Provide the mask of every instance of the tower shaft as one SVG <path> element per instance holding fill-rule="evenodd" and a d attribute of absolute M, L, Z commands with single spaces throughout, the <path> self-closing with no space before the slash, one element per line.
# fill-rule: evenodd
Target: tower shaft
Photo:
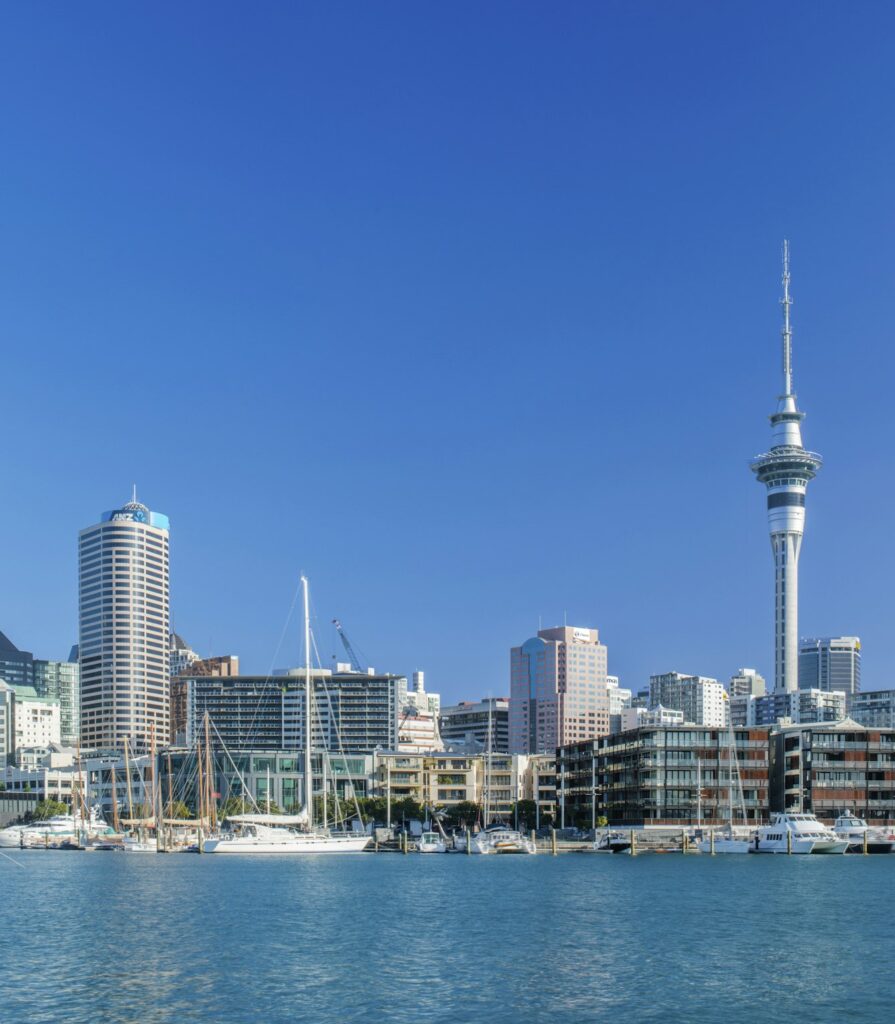
<path fill-rule="evenodd" d="M 775 692 L 791 692 L 798 689 L 798 565 L 804 528 L 806 488 L 822 464 L 820 456 L 803 448 L 801 433 L 802 413 L 798 410 L 792 382 L 789 251 L 788 241 L 783 243 L 783 319 L 782 342 L 783 393 L 779 396 L 777 410 L 770 418 L 772 429 L 772 448 L 752 461 L 751 467 L 759 482 L 766 485 L 768 520 L 775 570 Z"/>

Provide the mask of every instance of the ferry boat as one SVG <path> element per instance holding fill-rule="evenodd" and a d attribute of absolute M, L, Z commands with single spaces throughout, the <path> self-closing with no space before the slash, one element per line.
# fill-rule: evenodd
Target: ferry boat
<path fill-rule="evenodd" d="M 833 826 L 833 830 L 837 836 L 848 842 L 848 852 L 863 853 L 866 835 L 867 852 L 875 854 L 891 853 L 895 844 L 895 835 L 882 829 L 868 826 L 865 820 L 855 817 L 851 811 L 843 811 L 836 820 Z"/>
<path fill-rule="evenodd" d="M 520 832 L 498 824 L 492 825 L 473 836 L 471 840 L 470 852 L 474 854 L 536 854 L 536 848 L 535 843 Z"/>
<path fill-rule="evenodd" d="M 758 827 L 749 852 L 758 853 L 785 854 L 844 854 L 848 846 L 848 842 L 840 838 L 831 829 L 819 822 L 813 813 L 775 813 L 770 824 Z"/>

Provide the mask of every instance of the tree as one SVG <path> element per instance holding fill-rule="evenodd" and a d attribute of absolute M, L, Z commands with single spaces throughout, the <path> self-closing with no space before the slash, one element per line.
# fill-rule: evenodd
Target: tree
<path fill-rule="evenodd" d="M 46 799 L 38 802 L 32 810 L 25 815 L 27 821 L 43 821 L 57 815 L 64 815 L 69 813 L 69 807 L 64 803 L 50 799 Z"/>
<path fill-rule="evenodd" d="M 445 809 L 444 816 L 446 823 L 452 827 L 472 827 L 477 820 L 481 820 L 481 809 L 479 805 L 470 801 L 463 801 Z"/>
<path fill-rule="evenodd" d="M 528 831 L 537 827 L 538 821 L 537 807 L 535 801 L 531 800 L 520 800 L 514 808 L 513 819 L 518 822 L 518 827 L 523 830 Z"/>
<path fill-rule="evenodd" d="M 193 817 L 189 808 L 183 801 L 175 801 L 166 809 L 165 816 L 169 818 L 180 819 L 188 819 Z"/>

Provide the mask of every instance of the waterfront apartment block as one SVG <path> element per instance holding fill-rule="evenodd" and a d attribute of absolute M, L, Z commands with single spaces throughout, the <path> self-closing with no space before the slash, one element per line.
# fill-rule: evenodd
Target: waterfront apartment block
<path fill-rule="evenodd" d="M 586 827 L 603 816 L 615 825 L 667 824 L 671 825 L 718 824 L 729 821 L 732 789 L 735 821 L 759 821 L 766 817 L 769 790 L 768 729 L 728 729 L 674 726 L 650 727 L 564 747 L 557 751 L 557 798 L 561 823 Z M 731 731 L 735 746 L 731 747 Z"/>
<path fill-rule="evenodd" d="M 875 825 L 895 821 L 895 730 L 866 728 L 850 719 L 833 723 L 783 725 L 771 736 L 770 759 L 772 780 L 770 811 L 809 811 L 829 822 L 846 809 Z"/>
<path fill-rule="evenodd" d="M 446 747 L 461 746 L 470 752 L 490 750 L 495 753 L 507 753 L 509 749 L 509 699 L 504 697 L 486 697 L 479 701 L 466 701 L 440 708 L 439 727 L 441 738 Z"/>
<path fill-rule="evenodd" d="M 198 736 L 204 735 L 204 717 L 207 711 L 213 735 L 229 750 L 302 750 L 305 744 L 304 671 L 297 668 L 279 676 L 186 676 L 172 681 L 175 735 L 185 746 L 192 746 Z M 398 722 L 407 684 L 405 677 L 386 674 L 343 672 L 316 669 L 312 672 L 315 712 L 311 736 L 313 748 L 356 754 L 372 752 L 375 748 L 394 749 L 398 746 Z"/>
<path fill-rule="evenodd" d="M 860 692 L 852 695 L 849 702 L 849 716 L 859 724 L 869 728 L 891 729 L 895 728 L 895 690 L 885 690 Z"/>
<path fill-rule="evenodd" d="M 558 746 L 607 734 L 610 726 L 610 704 L 607 689 L 607 649 L 600 641 L 597 629 L 570 627 L 558 627 L 539 631 L 537 635 L 511 650 L 511 695 L 509 713 L 509 748 L 512 753 L 529 754 L 552 752 Z"/>
<path fill-rule="evenodd" d="M 802 638 L 799 649 L 798 682 L 800 689 L 819 689 L 823 691 L 843 691 L 850 697 L 861 690 L 861 643 L 859 637 Z"/>
<path fill-rule="evenodd" d="M 79 532 L 79 646 L 81 697 L 81 743 L 91 750 L 121 750 L 126 739 L 131 750 L 148 750 L 153 737 L 162 745 L 169 735 L 169 518 L 150 510 L 135 499 L 120 508 L 103 514 L 100 522 Z"/>
<path fill-rule="evenodd" d="M 727 696 L 722 685 L 715 679 L 693 675 L 684 675 L 676 671 L 650 676 L 649 700 L 650 708 L 662 707 L 683 712 L 685 723 L 721 728 L 728 723 Z"/>

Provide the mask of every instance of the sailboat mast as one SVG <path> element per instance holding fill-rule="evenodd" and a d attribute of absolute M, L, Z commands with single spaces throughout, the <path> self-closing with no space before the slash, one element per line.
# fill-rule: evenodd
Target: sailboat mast
<path fill-rule="evenodd" d="M 117 795 L 117 784 L 115 766 L 114 761 L 111 765 L 110 784 L 112 808 L 112 822 L 113 828 L 116 833 L 120 832 Z"/>
<path fill-rule="evenodd" d="M 306 810 L 309 828 L 313 826 L 313 791 L 311 745 L 312 720 L 311 697 L 310 617 L 309 610 L 308 581 L 307 577 L 301 576 L 304 614 L 305 676 L 304 710 L 305 726 L 304 774 Z"/>
<path fill-rule="evenodd" d="M 128 817 L 131 822 L 131 827 L 133 827 L 133 800 L 131 770 L 131 764 L 127 738 L 125 735 L 124 740 L 124 753 L 126 780 L 126 788 L 128 804 Z"/>

